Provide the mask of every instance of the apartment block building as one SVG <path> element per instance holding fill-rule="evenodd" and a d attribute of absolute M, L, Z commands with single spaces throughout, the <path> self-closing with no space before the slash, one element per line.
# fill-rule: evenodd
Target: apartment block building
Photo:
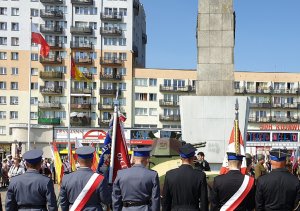
<path fill-rule="evenodd" d="M 137 0 L 32 0 L 25 3 L 18 0 L 0 0 L 0 11 L 0 143 L 0 153 L 10 151 L 14 154 L 20 147 L 25 148 L 28 119 L 30 114 L 31 129 L 31 144 L 33 148 L 43 148 L 54 138 L 53 127 L 64 128 L 70 124 L 72 129 L 83 128 L 107 128 L 111 115 L 113 100 L 118 90 L 122 113 L 132 117 L 132 89 L 133 67 L 145 67 L 145 52 L 147 40 L 145 14 L 143 5 Z M 49 56 L 45 58 L 39 56 L 39 46 L 31 44 L 31 21 L 40 31 L 50 46 Z M 76 65 L 89 81 L 84 82 L 70 79 L 71 58 L 73 58 Z M 130 127 L 132 123 L 130 117 L 124 125 Z M 31 95 L 29 104 L 29 87 Z M 69 92 L 72 97 L 69 101 Z M 70 105 L 70 114 L 68 105 Z"/>

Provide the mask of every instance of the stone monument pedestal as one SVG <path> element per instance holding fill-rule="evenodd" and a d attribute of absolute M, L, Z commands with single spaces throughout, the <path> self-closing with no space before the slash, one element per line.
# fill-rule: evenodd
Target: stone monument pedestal
<path fill-rule="evenodd" d="M 206 142 L 206 146 L 198 150 L 204 152 L 206 160 L 210 163 L 218 164 L 214 167 L 216 168 L 220 167 L 223 161 L 224 156 L 226 152 L 231 133 L 234 126 L 235 112 L 235 106 L 236 100 L 238 100 L 239 108 L 239 126 L 244 142 L 245 142 L 247 130 L 247 122 L 249 110 L 249 105 L 248 98 L 243 96 L 239 97 L 231 96 L 181 96 L 180 101 L 181 124 L 182 130 L 182 140 L 193 144 L 201 142 Z"/>

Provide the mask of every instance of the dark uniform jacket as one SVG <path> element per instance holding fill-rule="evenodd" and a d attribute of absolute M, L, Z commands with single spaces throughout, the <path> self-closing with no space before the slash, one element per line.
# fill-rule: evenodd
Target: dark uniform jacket
<path fill-rule="evenodd" d="M 220 175 L 214 178 L 213 188 L 212 189 L 210 198 L 211 204 L 211 210 L 214 211 L 218 211 L 238 190 L 241 186 L 243 182 L 244 178 L 244 175 L 238 170 L 230 170 L 227 174 L 223 175 Z M 250 210 L 254 209 L 255 205 L 255 189 L 254 184 L 252 188 L 250 191 L 243 201 L 235 210 L 238 211 L 243 211 Z"/>
<path fill-rule="evenodd" d="M 113 185 L 113 192 L 112 196 L 113 204 L 113 210 L 116 211 L 126 210 L 129 211 L 160 211 L 160 189 L 158 175 L 156 171 L 150 170 L 141 165 L 136 164 L 131 167 L 127 169 L 119 170 L 116 178 Z M 123 207 L 124 202 L 140 202 L 143 203 L 139 206 Z"/>
<path fill-rule="evenodd" d="M 298 178 L 290 173 L 287 169 L 283 168 L 275 169 L 270 173 L 259 178 L 257 182 L 256 199 L 256 210 L 262 210 L 269 211 L 267 210 L 286 211 L 293 210 L 298 203 L 300 199 L 300 186 Z"/>
<path fill-rule="evenodd" d="M 49 178 L 38 173 L 38 171 L 29 169 L 27 172 L 21 175 L 13 177 L 8 188 L 6 198 L 6 207 L 5 205 L 7 211 L 28 210 L 28 209 L 33 211 L 44 210 L 55 211 L 57 211 L 57 203 L 55 194 L 54 189 L 53 181 Z"/>
<path fill-rule="evenodd" d="M 95 173 L 89 168 L 79 168 L 77 171 L 70 174 L 64 175 L 61 186 L 60 195 L 60 202 L 62 211 L 68 211 L 79 195 L 91 177 Z M 101 202 L 105 204 L 111 204 L 111 189 L 108 185 L 105 177 L 99 186 L 92 195 L 86 204 L 83 210 L 86 211 L 101 211 L 102 209 Z"/>
<path fill-rule="evenodd" d="M 208 210 L 208 205 L 207 186 L 206 177 L 205 173 L 200 170 L 194 169 L 189 165 L 181 165 L 179 168 L 168 171 L 165 178 L 163 190 L 162 207 L 162 211 L 197 211 L 199 210 L 204 211 Z M 199 207 L 199 201 L 201 205 L 201 210 Z"/>

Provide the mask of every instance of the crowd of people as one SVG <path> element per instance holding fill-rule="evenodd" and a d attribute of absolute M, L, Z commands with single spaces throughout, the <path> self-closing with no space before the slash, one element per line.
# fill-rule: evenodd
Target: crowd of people
<path fill-rule="evenodd" d="M 149 162 L 151 149 L 145 147 L 133 149 L 133 166 L 127 169 L 119 170 L 115 176 L 113 184 L 108 184 L 108 178 L 100 173 L 95 173 L 91 169 L 95 148 L 88 146 L 81 147 L 76 150 L 79 166 L 77 171 L 65 174 L 60 186 L 59 203 L 62 211 L 73 210 L 103 210 L 104 205 L 116 211 L 126 210 L 137 211 L 141 210 L 158 211 L 182 211 L 233 210 L 242 211 L 255 210 L 259 211 L 268 210 L 299 210 L 300 190 L 299 179 L 289 171 L 287 163 L 287 149 L 274 149 L 270 151 L 269 160 L 271 171 L 267 168 L 264 155 L 257 155 L 254 163 L 252 155 L 246 154 L 247 170 L 240 167 L 245 156 L 234 152 L 227 152 L 228 164 L 227 174 L 216 176 L 212 185 L 208 185 L 205 171 L 210 171 L 210 166 L 202 152 L 198 153 L 196 161 L 196 148 L 190 144 L 185 144 L 178 150 L 182 163 L 180 167 L 167 172 L 161 189 L 158 173 L 147 168 Z M 49 173 L 39 170 L 44 166 L 48 166 L 48 161 L 42 160 L 42 150 L 30 150 L 23 155 L 26 166 L 26 172 L 20 169 L 21 165 L 18 159 L 14 161 L 12 173 L 21 174 L 11 178 L 6 197 L 6 210 L 11 211 L 23 209 L 31 209 L 57 211 L 58 207 L 57 198 L 54 191 L 54 184 Z"/>

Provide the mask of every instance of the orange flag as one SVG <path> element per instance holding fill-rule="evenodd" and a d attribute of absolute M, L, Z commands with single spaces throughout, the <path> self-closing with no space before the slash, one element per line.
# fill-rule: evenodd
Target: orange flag
<path fill-rule="evenodd" d="M 57 148 L 56 143 L 53 143 L 51 149 L 53 157 L 55 168 L 55 172 L 57 180 L 57 183 L 60 184 L 62 180 L 64 170 L 63 172 L 63 165 Z"/>
<path fill-rule="evenodd" d="M 76 164 L 73 153 L 72 152 L 72 148 L 71 143 L 68 147 L 69 152 L 70 156 L 70 163 L 72 172 L 76 171 Z"/>
<path fill-rule="evenodd" d="M 99 158 L 97 150 L 95 150 L 93 159 L 92 170 L 95 172 L 97 169 L 99 161 Z M 91 145 L 93 147 L 94 147 L 92 143 Z"/>
<path fill-rule="evenodd" d="M 85 77 L 85 76 L 78 68 L 75 64 L 74 60 L 71 56 L 71 78 L 78 81 L 88 81 L 90 80 Z"/>

